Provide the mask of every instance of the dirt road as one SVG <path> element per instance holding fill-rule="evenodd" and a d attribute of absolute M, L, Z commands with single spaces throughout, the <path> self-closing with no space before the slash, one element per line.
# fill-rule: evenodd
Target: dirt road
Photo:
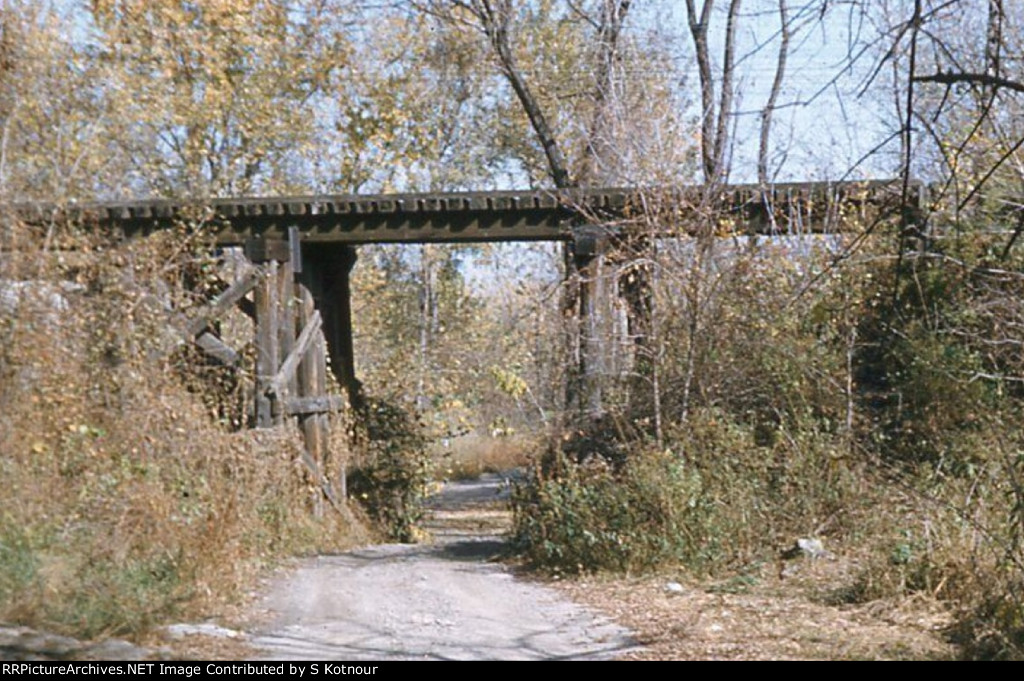
<path fill-rule="evenodd" d="M 239 659 L 248 658 L 332 660 L 449 659 L 599 659 L 608 658 L 675 660 L 954 659 L 958 653 L 947 637 L 952 615 L 939 600 L 922 596 L 851 604 L 830 597 L 856 582 L 856 563 L 847 558 L 806 562 L 785 579 L 770 568 L 717 580 L 694 580 L 673 572 L 641 578 L 617 577 L 584 578 L 560 583 L 557 590 L 516 578 L 506 566 L 491 559 L 503 548 L 498 534 L 511 520 L 502 503 L 500 479 L 451 485 L 435 500 L 429 525 L 438 539 L 432 544 L 375 546 L 343 554 L 309 559 L 273 579 L 251 613 L 227 618 L 236 628 L 226 629 L 213 622 L 165 627 L 169 648 L 143 649 L 123 641 L 83 642 L 17 627 L 0 627 L 0 660 L 85 659 Z M 594 613 L 598 609 L 635 630 L 633 635 Z"/>
<path fill-rule="evenodd" d="M 248 640 L 266 658 L 299 660 L 304 659 L 375 660 L 404 659 L 601 659 L 616 656 L 633 647 L 628 632 L 574 603 L 558 591 L 516 578 L 507 566 L 492 560 L 503 547 L 496 531 L 509 520 L 502 503 L 502 480 L 496 475 L 476 481 L 450 484 L 433 500 L 430 526 L 436 536 L 433 543 L 414 545 L 380 545 L 341 554 L 310 559 L 274 583 L 260 605 L 267 623 Z"/>

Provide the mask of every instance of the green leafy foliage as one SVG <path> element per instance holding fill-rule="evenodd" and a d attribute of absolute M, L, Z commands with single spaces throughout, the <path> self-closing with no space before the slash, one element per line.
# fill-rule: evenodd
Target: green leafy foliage
<path fill-rule="evenodd" d="M 433 463 L 426 450 L 428 441 L 424 434 L 423 425 L 410 413 L 395 405 L 381 400 L 370 400 L 355 425 L 357 462 L 347 477 L 349 495 L 360 502 L 389 538 L 401 542 L 411 542 L 417 539 L 416 525 L 423 515 L 422 503 L 433 476 Z"/>
<path fill-rule="evenodd" d="M 1005 428 L 1005 414 L 1021 391 L 1014 380 L 1024 366 L 1005 335 L 1008 322 L 1019 313 L 1018 301 L 1024 284 L 1017 276 L 1003 276 L 992 270 L 1005 271 L 1006 263 L 991 269 L 992 254 L 986 251 L 982 236 L 969 241 L 947 240 L 924 259 L 911 255 L 901 271 L 883 271 L 877 281 L 876 304 L 865 310 L 858 329 L 862 343 L 857 362 L 858 379 L 868 399 L 864 402 L 878 426 L 873 435 L 891 459 L 937 463 L 962 471 L 988 457 L 978 444 L 988 430 Z"/>
<path fill-rule="evenodd" d="M 32 598 L 32 594 L 38 587 L 38 573 L 40 565 L 33 543 L 33 538 L 25 527 L 19 527 L 6 514 L 0 517 L 0 603 L 16 604 L 19 608 Z"/>
<path fill-rule="evenodd" d="M 559 473 L 545 473 L 537 469 L 525 484 L 517 486 L 513 498 L 515 514 L 514 542 L 534 564 L 552 570 L 571 573 L 610 570 L 628 572 L 644 571 L 667 562 L 687 560 L 699 564 L 705 557 L 706 548 L 699 535 L 702 519 L 709 511 L 704 504 L 699 473 L 688 469 L 684 461 L 668 453 L 650 452 L 631 458 L 618 473 L 607 463 L 599 459 L 583 464 L 572 463 L 563 458 L 558 463 Z"/>
<path fill-rule="evenodd" d="M 703 409 L 692 415 L 686 427 L 673 427 L 666 435 L 664 451 L 636 441 L 623 457 L 607 458 L 608 447 L 596 447 L 588 457 L 570 459 L 560 453 L 550 455 L 514 495 L 516 545 L 537 565 L 566 572 L 612 571 L 641 572 L 668 566 L 683 566 L 695 573 L 707 573 L 772 559 L 777 548 L 828 519 L 841 529 L 860 486 L 848 462 L 836 454 L 844 441 L 835 435 L 790 423 L 782 427 L 770 445 L 760 444 L 755 427 L 738 422 L 722 411 Z"/>

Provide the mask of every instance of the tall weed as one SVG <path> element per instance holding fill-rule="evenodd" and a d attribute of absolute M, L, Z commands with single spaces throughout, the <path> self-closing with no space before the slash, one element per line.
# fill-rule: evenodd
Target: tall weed
<path fill-rule="evenodd" d="M 754 428 L 731 421 L 725 413 L 704 409 L 692 416 L 688 427 L 667 432 L 665 451 L 639 445 L 620 466 L 598 455 L 574 462 L 556 451 L 546 463 L 536 466 L 528 480 L 513 494 L 516 544 L 535 565 L 564 572 L 618 571 L 639 572 L 680 564 L 699 574 L 772 559 L 776 550 L 790 538 L 826 528 L 836 531 L 844 508 L 856 491 L 856 479 L 830 454 L 835 444 L 829 436 L 804 434 L 782 436 L 771 448 L 757 445 Z"/>
<path fill-rule="evenodd" d="M 212 248 L 188 230 L 153 235 L 148 239 L 120 245 L 75 226 L 55 226 L 50 251 L 43 251 L 30 239 L 12 241 L 20 246 L 0 259 L 0 286 L 18 283 L 27 293 L 0 318 L 0 457 L 4 483 L 0 537 L 0 619 L 87 637 L 138 634 L 167 618 L 213 613 L 226 601 L 240 597 L 261 567 L 291 553 L 341 546 L 354 528 L 334 515 L 318 522 L 309 511 L 315 489 L 300 466 L 299 435 L 291 429 L 234 432 L 235 426 L 217 418 L 216 401 L 225 397 L 203 381 L 191 380 L 181 341 L 170 329 L 169 318 L 202 303 L 204 287 L 213 286 Z"/>

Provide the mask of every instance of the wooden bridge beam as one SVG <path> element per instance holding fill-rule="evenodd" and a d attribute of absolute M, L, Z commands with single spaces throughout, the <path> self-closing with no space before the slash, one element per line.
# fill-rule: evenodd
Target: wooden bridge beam
<path fill-rule="evenodd" d="M 356 248 L 345 245 L 317 243 L 307 246 L 303 253 L 304 269 L 300 279 L 311 290 L 317 308 L 323 317 L 323 328 L 331 363 L 331 369 L 346 392 L 350 405 L 355 409 L 361 409 L 364 403 L 361 382 L 356 378 L 354 358 L 350 274 L 357 260 Z"/>
<path fill-rule="evenodd" d="M 274 398 L 270 390 L 270 383 L 277 372 L 280 354 L 279 337 L 279 307 L 278 303 L 279 285 L 278 263 L 274 260 L 266 264 L 264 275 L 258 283 L 255 291 L 256 315 L 256 391 L 255 422 L 256 428 L 269 428 L 275 426 Z"/>
<path fill-rule="evenodd" d="M 601 226 L 583 226 L 574 231 L 574 237 L 567 249 L 566 268 L 569 287 L 567 295 L 567 312 L 571 328 L 572 355 L 575 366 L 571 366 L 567 389 L 567 409 L 592 419 L 603 412 L 603 379 L 606 359 L 610 356 L 609 347 L 612 335 L 605 330 L 607 322 L 604 312 L 610 309 L 609 296 L 611 288 L 603 275 L 605 259 L 610 241 L 610 233 Z"/>
<path fill-rule="evenodd" d="M 238 245 L 254 235 L 285 240 L 290 229 L 297 228 L 306 243 L 319 242 L 353 245 L 373 243 L 443 243 L 550 240 L 571 240 L 579 219 L 622 218 L 642 213 L 650 192 L 618 187 L 547 191 L 466 192 L 393 195 L 249 197 L 213 199 L 202 203 L 162 200 L 92 203 L 67 206 L 25 203 L 10 206 L 20 218 L 30 223 L 46 224 L 63 217 L 113 228 L 127 236 L 140 236 L 184 222 L 203 221 L 205 231 L 223 245 Z M 767 192 L 760 185 L 726 185 L 709 197 L 705 186 L 666 187 L 652 193 L 681 207 L 684 220 L 687 213 L 699 218 L 695 205 L 713 209 L 760 233 L 835 231 L 844 227 L 835 209 L 840 203 L 865 210 L 883 210 L 899 206 L 902 182 L 889 180 L 845 183 L 802 183 L 773 185 Z M 923 200 L 915 191 L 912 201 L 919 206 Z"/>

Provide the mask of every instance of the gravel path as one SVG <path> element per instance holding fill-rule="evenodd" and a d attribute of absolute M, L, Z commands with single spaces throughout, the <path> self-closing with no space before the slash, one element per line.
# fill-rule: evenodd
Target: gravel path
<path fill-rule="evenodd" d="M 503 545 L 495 530 L 508 517 L 502 503 L 502 478 L 491 476 L 475 482 L 449 484 L 432 502 L 435 543 L 416 545 L 379 545 L 341 554 L 310 559 L 272 585 L 262 604 L 268 625 L 248 640 L 267 658 L 289 660 L 316 659 L 361 660 L 415 659 L 607 659 L 633 648 L 628 632 L 573 602 L 561 592 L 516 578 L 506 566 L 492 561 Z"/>

